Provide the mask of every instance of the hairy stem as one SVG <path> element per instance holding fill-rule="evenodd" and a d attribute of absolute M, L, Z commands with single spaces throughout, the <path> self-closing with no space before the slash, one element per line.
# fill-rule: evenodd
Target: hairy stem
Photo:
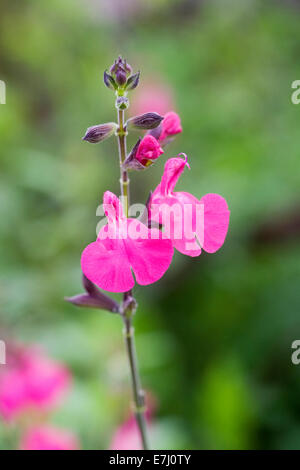
<path fill-rule="evenodd" d="M 124 337 L 128 356 L 130 365 L 131 376 L 133 393 L 135 408 L 135 415 L 141 437 L 143 447 L 144 451 L 149 449 L 147 437 L 147 433 L 145 415 L 144 416 L 145 408 L 145 404 L 144 393 L 141 387 L 140 379 L 138 369 L 135 346 L 134 335 L 134 329 L 132 326 L 132 317 L 128 318 L 124 317 L 124 322 L 125 326 L 124 331 Z"/>
<path fill-rule="evenodd" d="M 146 421 L 144 413 L 145 411 L 145 406 L 144 393 L 142 389 L 139 375 L 135 345 L 134 334 L 134 329 L 132 325 L 132 320 L 133 312 L 131 308 L 126 309 L 123 313 L 124 325 L 124 336 L 130 369 L 135 412 L 136 420 L 140 434 L 144 451 L 145 450 L 149 449 L 147 437 Z M 124 124 L 124 110 L 118 110 L 118 122 L 119 126 L 117 132 L 119 150 L 120 166 L 120 183 L 123 202 L 124 213 L 128 218 L 129 200 L 130 191 L 129 184 L 130 183 L 127 171 L 123 169 L 123 164 L 126 158 L 126 141 L 127 131 Z M 125 307 L 128 298 L 132 297 L 131 291 L 124 293 L 123 303 Z"/>
<path fill-rule="evenodd" d="M 129 184 L 130 182 L 127 171 L 123 169 L 123 164 L 126 158 L 126 140 L 127 132 L 124 126 L 124 110 L 118 110 L 118 121 L 119 127 L 117 132 L 118 138 L 119 151 L 120 165 L 120 179 L 121 193 L 123 200 L 123 206 L 126 217 L 128 217 L 129 199 Z"/>

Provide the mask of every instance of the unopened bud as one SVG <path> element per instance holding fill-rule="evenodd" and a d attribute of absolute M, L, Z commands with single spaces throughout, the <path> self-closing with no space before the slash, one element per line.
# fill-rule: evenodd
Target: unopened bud
<path fill-rule="evenodd" d="M 132 74 L 132 69 L 130 65 L 120 56 L 114 62 L 114 63 L 110 68 L 110 72 L 111 76 L 113 76 L 117 85 L 117 87 L 122 87 L 126 84 L 128 75 Z"/>
<path fill-rule="evenodd" d="M 77 295 L 73 297 L 69 297 L 65 298 L 65 300 L 77 306 L 82 307 L 86 307 L 104 310 L 114 313 L 120 313 L 121 309 L 120 305 L 113 299 L 102 292 L 90 281 L 83 274 L 83 285 L 85 289 L 86 293 Z"/>
<path fill-rule="evenodd" d="M 120 67 L 119 68 L 116 74 L 116 83 L 121 86 L 122 86 L 126 83 L 127 79 L 127 76 L 125 70 Z"/>
<path fill-rule="evenodd" d="M 109 88 L 112 89 L 117 89 L 117 85 L 113 77 L 106 71 L 104 71 L 104 77 L 103 77 L 105 85 Z"/>
<path fill-rule="evenodd" d="M 163 119 L 164 118 L 157 113 L 153 112 L 149 112 L 144 114 L 143 114 L 129 119 L 126 126 L 134 129 L 152 129 L 156 128 L 160 124 Z"/>
<path fill-rule="evenodd" d="M 149 135 L 145 135 L 141 140 L 140 138 L 126 159 L 123 165 L 124 169 L 130 169 L 139 170 L 144 169 L 150 166 L 160 155 L 164 153 L 157 140 L 153 137 Z"/>
<path fill-rule="evenodd" d="M 139 161 L 136 157 L 138 150 L 140 144 L 142 139 L 140 137 L 127 157 L 124 163 L 123 164 L 123 169 L 126 170 L 143 170 L 146 168 Z"/>
<path fill-rule="evenodd" d="M 117 128 L 117 124 L 112 122 L 111 123 L 107 123 L 94 126 L 88 128 L 85 135 L 82 139 L 91 143 L 98 143 L 112 136 L 115 132 Z"/>
<path fill-rule="evenodd" d="M 138 86 L 140 77 L 140 72 L 139 72 L 135 74 L 130 76 L 127 81 L 127 82 L 125 89 L 129 91 L 134 89 Z"/>

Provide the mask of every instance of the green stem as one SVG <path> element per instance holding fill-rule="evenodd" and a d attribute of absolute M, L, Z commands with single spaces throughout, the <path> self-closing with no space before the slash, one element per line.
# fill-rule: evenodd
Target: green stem
<path fill-rule="evenodd" d="M 135 412 L 136 420 L 140 434 L 144 451 L 149 449 L 147 436 L 146 421 L 144 413 L 145 411 L 145 406 L 144 393 L 142 389 L 139 375 L 135 345 L 134 334 L 134 329 L 132 326 L 132 317 L 133 313 L 131 309 L 125 310 L 123 313 L 124 325 L 124 336 L 130 369 Z M 118 110 L 118 122 L 119 126 L 117 132 L 119 150 L 120 166 L 120 180 L 121 192 L 123 199 L 123 206 L 126 217 L 128 217 L 129 201 L 129 183 L 130 183 L 127 171 L 123 169 L 123 164 L 126 158 L 126 142 L 127 130 L 125 129 L 124 118 L 124 110 Z M 128 298 L 132 296 L 131 291 L 124 293 L 123 301 L 125 306 Z"/>
<path fill-rule="evenodd" d="M 132 385 L 135 408 L 135 415 L 141 437 L 143 447 L 144 451 L 149 449 L 147 436 L 147 432 L 145 416 L 144 414 L 145 410 L 145 404 L 144 393 L 141 387 L 140 379 L 138 371 L 137 361 L 134 337 L 134 329 L 132 326 L 132 317 L 128 317 L 124 316 L 124 337 L 130 366 Z"/>
<path fill-rule="evenodd" d="M 123 164 L 126 158 L 126 140 L 127 132 L 124 126 L 124 110 L 118 110 L 118 121 L 119 127 L 117 132 L 118 138 L 119 151 L 120 165 L 120 173 L 121 177 L 120 178 L 121 194 L 123 198 L 123 202 L 124 212 L 127 218 L 128 217 L 129 199 L 129 184 L 130 182 L 127 171 L 123 169 Z"/>

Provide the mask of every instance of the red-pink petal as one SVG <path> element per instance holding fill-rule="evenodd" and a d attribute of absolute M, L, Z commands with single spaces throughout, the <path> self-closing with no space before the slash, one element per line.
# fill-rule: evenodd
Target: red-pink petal
<path fill-rule="evenodd" d="M 104 211 L 109 223 L 112 223 L 117 220 L 125 218 L 124 217 L 122 206 L 118 197 L 113 193 L 109 191 L 104 192 L 103 201 L 103 205 Z"/>
<path fill-rule="evenodd" d="M 214 253 L 223 245 L 228 229 L 230 213 L 225 199 L 217 194 L 207 194 L 202 197 L 200 201 L 204 206 L 204 236 L 203 249 L 209 253 Z"/>
<path fill-rule="evenodd" d="M 179 192 L 175 192 L 168 196 L 161 196 L 158 191 L 153 194 L 151 205 L 151 219 L 156 222 L 163 224 L 164 228 L 164 232 L 172 241 L 174 247 L 182 253 L 192 257 L 199 256 L 201 252 L 201 248 L 199 244 L 201 237 L 201 232 L 203 225 L 203 210 L 199 200 L 189 193 Z"/>
<path fill-rule="evenodd" d="M 172 111 L 167 113 L 166 114 L 162 123 L 162 132 L 159 138 L 160 141 L 162 141 L 168 137 L 175 135 L 182 132 L 182 130 L 180 118 L 177 113 L 176 113 Z"/>
<path fill-rule="evenodd" d="M 121 239 L 112 240 L 108 239 L 101 240 L 99 237 L 98 240 L 88 245 L 83 252 L 81 258 L 81 266 L 83 272 L 89 280 L 104 290 L 112 292 L 125 292 L 133 288 L 134 284 L 134 280 L 124 245 L 124 241 Z M 102 232 L 105 227 L 103 227 Z"/>
<path fill-rule="evenodd" d="M 40 353 L 39 354 L 33 350 L 27 354 L 27 361 L 24 373 L 24 380 L 25 380 L 28 398 L 32 405 L 38 408 L 44 408 L 49 409 L 58 404 L 63 396 L 69 388 L 71 379 L 70 373 L 66 367 L 61 364 L 56 362 Z"/>
<path fill-rule="evenodd" d="M 158 141 L 152 135 L 148 134 L 143 137 L 143 138 L 140 143 L 135 157 L 142 165 L 146 165 L 146 164 L 149 160 L 152 161 L 156 160 L 160 155 L 164 153 Z"/>
<path fill-rule="evenodd" d="M 189 166 L 187 162 L 187 156 L 183 159 L 179 157 L 175 157 L 177 158 L 172 158 L 167 161 L 164 168 L 164 172 L 161 181 L 160 186 L 160 190 L 162 194 L 167 195 L 173 191 L 178 180 L 185 168 L 185 166 Z"/>
<path fill-rule="evenodd" d="M 125 292 L 133 288 L 134 284 L 133 272 L 138 283 L 142 285 L 147 285 L 155 282 L 162 277 L 168 268 L 171 262 L 173 254 L 173 249 L 171 241 L 167 239 L 163 239 L 160 231 L 153 229 L 149 229 L 144 225 L 135 219 L 127 219 L 127 221 L 113 227 L 107 225 L 101 229 L 97 241 L 88 245 L 82 253 L 81 262 L 82 270 L 86 276 L 90 280 L 102 289 L 112 292 Z"/>
<path fill-rule="evenodd" d="M 158 281 L 165 273 L 171 264 L 173 253 L 173 248 L 170 240 L 162 237 L 162 233 L 156 229 L 149 229 L 135 219 L 128 219 L 129 227 L 130 231 L 140 231 L 145 234 L 145 228 L 147 231 L 147 238 L 143 237 L 135 239 L 128 237 L 125 241 L 126 250 L 130 264 L 134 272 L 138 284 L 143 285 L 147 285 Z"/>
<path fill-rule="evenodd" d="M 68 431 L 52 427 L 52 426 L 39 425 L 26 432 L 22 438 L 21 445 L 21 450 L 33 450 L 37 451 L 48 450 L 75 450 L 79 449 L 79 445 L 76 438 L 73 434 Z"/>
<path fill-rule="evenodd" d="M 22 371 L 16 370 L 12 370 L 8 369 L 8 370 L 2 373 L 0 377 L 0 412 L 3 418 L 7 420 L 14 418 L 25 409 L 28 403 L 26 389 L 24 382 L 23 375 Z"/>

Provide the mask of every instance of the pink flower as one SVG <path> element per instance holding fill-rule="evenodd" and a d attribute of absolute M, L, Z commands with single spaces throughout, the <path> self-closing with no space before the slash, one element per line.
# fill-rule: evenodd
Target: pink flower
<path fill-rule="evenodd" d="M 41 354 L 32 353 L 27 359 L 25 375 L 25 380 L 27 384 L 27 390 L 28 398 L 35 407 L 49 409 L 57 405 L 63 395 L 69 387 L 71 378 L 69 372 L 66 367 Z"/>
<path fill-rule="evenodd" d="M 149 229 L 136 219 L 125 219 L 119 199 L 112 192 L 106 191 L 103 200 L 108 223 L 100 231 L 96 242 L 89 244 L 82 253 L 81 262 L 82 270 L 87 278 L 102 289 L 113 292 L 125 292 L 133 288 L 135 283 L 132 272 L 134 273 L 137 283 L 141 285 L 147 285 L 158 281 L 164 274 L 170 265 L 173 254 L 172 243 L 162 235 L 158 229 Z"/>
<path fill-rule="evenodd" d="M 164 172 L 160 183 L 155 190 L 152 196 L 150 206 L 150 217 L 152 221 L 163 225 L 166 235 L 170 237 L 175 248 L 182 253 L 194 257 L 200 255 L 202 247 L 207 252 L 211 253 L 215 252 L 223 245 L 228 229 L 230 213 L 226 202 L 224 198 L 217 194 L 208 194 L 204 196 L 199 200 L 190 193 L 182 192 L 174 192 L 175 186 L 181 174 L 186 166 L 189 167 L 186 156 L 185 159 L 179 158 L 173 158 L 168 160 L 165 165 Z"/>
<path fill-rule="evenodd" d="M 163 142 L 165 143 L 168 139 L 177 134 L 182 132 L 182 130 L 180 118 L 177 113 L 176 113 L 172 111 L 165 114 L 165 115 L 161 125 L 162 127 L 161 133 L 159 137 L 159 142 Z"/>
<path fill-rule="evenodd" d="M 153 161 L 157 159 L 160 155 L 164 153 L 157 140 L 151 135 L 144 136 L 139 145 L 137 151 L 135 158 L 144 166 L 148 166 Z"/>
<path fill-rule="evenodd" d="M 118 427 L 114 435 L 113 435 L 110 447 L 110 450 L 142 450 L 142 446 L 141 439 L 137 424 L 135 419 L 132 415 L 128 420 Z"/>
<path fill-rule="evenodd" d="M 164 115 L 168 110 L 173 108 L 173 99 L 172 94 L 169 87 L 160 83 L 155 82 L 153 79 L 151 81 L 136 89 L 135 99 L 133 100 L 132 107 L 132 112 L 136 114 L 142 114 L 148 112 L 156 112 L 162 115 Z"/>
<path fill-rule="evenodd" d="M 27 400 L 26 395 L 25 384 L 23 379 L 23 375 L 20 371 L 16 370 L 6 370 L 1 373 L 0 378 L 0 412 L 4 419 L 8 420 L 12 419 L 22 412 L 27 405 Z"/>
<path fill-rule="evenodd" d="M 79 448 L 78 442 L 74 435 L 67 431 L 59 429 L 49 426 L 38 426 L 31 429 L 23 436 L 21 443 L 21 450 L 35 450 L 39 451 L 46 450 L 78 450 Z"/>
<path fill-rule="evenodd" d="M 68 388 L 70 383 L 70 373 L 64 366 L 50 359 L 34 348 L 28 348 L 19 350 L 11 363 L 9 363 L 0 375 L 0 412 L 5 419 L 9 420 L 15 418 L 20 414 L 33 408 L 37 409 L 41 411 L 46 411 L 54 407 L 59 401 Z"/>

